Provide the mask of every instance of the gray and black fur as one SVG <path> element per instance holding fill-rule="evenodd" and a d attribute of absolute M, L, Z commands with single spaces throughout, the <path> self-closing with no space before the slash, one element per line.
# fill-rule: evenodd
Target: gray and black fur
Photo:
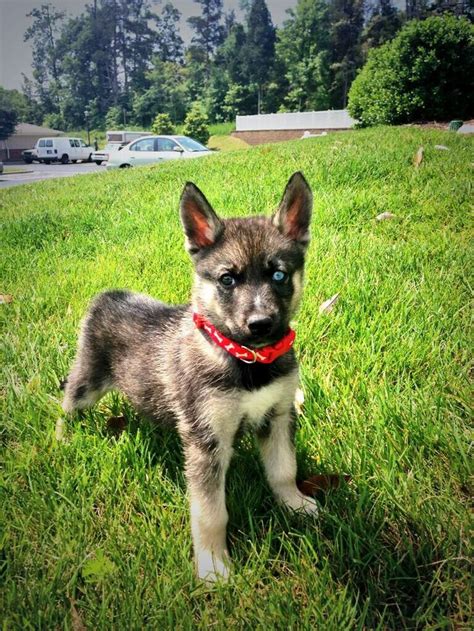
<path fill-rule="evenodd" d="M 193 324 L 192 313 L 196 311 L 211 322 L 227 337 L 252 348 L 273 343 L 284 335 L 298 306 L 301 294 L 305 250 L 308 243 L 312 201 L 311 191 L 301 173 L 295 173 L 289 180 L 279 207 L 273 216 L 223 220 L 218 217 L 200 190 L 192 183 L 187 183 L 181 196 L 180 209 L 187 245 L 195 267 L 195 278 L 191 305 L 169 306 L 146 296 L 125 291 L 112 291 L 101 294 L 94 301 L 83 323 L 76 360 L 65 385 L 64 408 L 67 412 L 90 406 L 112 388 L 124 393 L 141 413 L 158 421 L 176 426 L 183 442 L 191 507 L 191 523 L 198 576 L 207 580 L 227 577 L 229 570 L 226 536 L 225 478 L 236 434 L 244 425 L 254 428 L 268 480 L 278 500 L 292 509 L 316 514 L 316 503 L 299 492 L 295 484 L 296 464 L 293 442 L 294 424 L 293 398 L 298 382 L 298 367 L 293 349 L 269 365 L 243 363 L 216 345 Z"/>

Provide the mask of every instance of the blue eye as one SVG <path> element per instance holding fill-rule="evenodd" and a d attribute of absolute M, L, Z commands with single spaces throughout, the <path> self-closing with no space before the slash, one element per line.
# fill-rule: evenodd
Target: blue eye
<path fill-rule="evenodd" d="M 222 285 L 226 287 L 230 287 L 234 285 L 235 283 L 235 278 L 230 274 L 223 274 L 220 278 L 219 280 Z"/>
<path fill-rule="evenodd" d="M 272 280 L 278 283 L 280 283 L 284 282 L 288 278 L 288 274 L 280 270 L 278 270 L 274 272 L 272 276 Z"/>

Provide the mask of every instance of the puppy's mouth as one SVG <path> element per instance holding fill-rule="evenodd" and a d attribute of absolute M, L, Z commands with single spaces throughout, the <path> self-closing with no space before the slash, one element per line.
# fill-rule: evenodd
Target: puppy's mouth
<path fill-rule="evenodd" d="M 278 329 L 267 334 L 263 335 L 259 335 L 253 334 L 239 330 L 232 333 L 228 336 L 236 342 L 251 349 L 257 349 L 274 344 L 283 338 L 288 329 L 289 328 L 278 327 Z"/>

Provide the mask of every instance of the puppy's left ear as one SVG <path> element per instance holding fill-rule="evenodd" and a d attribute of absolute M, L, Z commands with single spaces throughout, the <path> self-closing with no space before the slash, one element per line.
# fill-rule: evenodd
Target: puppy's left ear
<path fill-rule="evenodd" d="M 273 224 L 286 236 L 294 240 L 304 247 L 308 245 L 310 238 L 310 234 L 309 230 L 311 218 L 312 206 L 312 192 L 306 180 L 301 172 L 296 172 L 291 177 L 287 184 L 283 197 L 277 210 L 272 218 Z"/>

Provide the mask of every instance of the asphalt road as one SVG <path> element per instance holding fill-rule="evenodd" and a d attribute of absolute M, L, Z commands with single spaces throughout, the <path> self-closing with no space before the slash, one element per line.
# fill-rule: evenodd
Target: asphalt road
<path fill-rule="evenodd" d="M 94 163 L 80 163 L 63 165 L 62 163 L 48 165 L 35 163 L 29 165 L 22 163 L 8 163 L 6 167 L 14 169 L 16 167 L 29 171 L 10 175 L 6 173 L 0 174 L 0 189 L 24 184 L 28 184 L 48 179 L 68 177 L 82 174 L 86 174 L 96 172 L 105 172 L 105 165 L 98 166 Z"/>

